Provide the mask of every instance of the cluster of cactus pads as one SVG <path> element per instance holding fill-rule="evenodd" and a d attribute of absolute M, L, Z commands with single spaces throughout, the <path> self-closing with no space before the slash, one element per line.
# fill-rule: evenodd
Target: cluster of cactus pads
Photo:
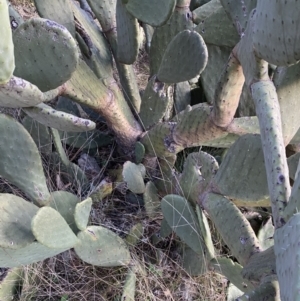
<path fill-rule="evenodd" d="M 182 260 L 184 268 L 194 276 L 213 270 L 229 278 L 228 300 L 300 300 L 299 236 L 300 218 L 298 211 L 300 199 L 299 152 L 287 159 L 285 149 L 288 145 L 297 151 L 300 140 L 298 108 L 298 90 L 300 50 L 298 16 L 300 5 L 299 1 L 231 0 L 198 1 L 194 0 L 70 0 L 34 1 L 40 17 L 24 21 L 6 0 L 0 0 L 0 107 L 22 108 L 26 115 L 21 124 L 5 114 L 0 114 L 0 175 L 21 190 L 28 200 L 9 194 L 0 194 L 0 266 L 13 268 L 6 277 L 12 280 L 0 285 L 1 300 L 8 300 L 21 272 L 18 267 L 48 258 L 72 248 L 81 259 L 91 264 L 101 266 L 130 265 L 130 253 L 124 239 L 102 226 L 87 226 L 93 199 L 78 197 L 66 191 L 49 192 L 41 163 L 40 151 L 54 162 L 61 162 L 66 173 L 83 187 L 89 189 L 93 186 L 80 167 L 69 161 L 61 143 L 62 134 L 68 144 L 80 148 L 89 139 L 88 148 L 96 148 L 112 140 L 96 129 L 97 122 L 104 119 L 120 147 L 130 160 L 123 165 L 122 178 L 133 193 L 142 194 L 146 211 L 150 218 L 162 211 L 161 237 L 174 231 L 182 241 Z M 136 60 L 145 36 L 150 62 L 150 77 L 145 91 L 140 93 L 132 65 Z M 228 149 L 220 165 L 215 158 L 204 152 L 191 153 L 186 160 L 182 173 L 173 171 L 177 155 L 183 149 L 194 146 L 207 146 Z M 271 207 L 274 220 L 265 224 L 257 235 L 238 207 Z M 236 261 L 216 256 L 206 215 L 213 223 Z M 191 83 L 196 81 L 201 73 L 200 83 L 207 102 L 191 106 Z M 136 274 L 130 266 L 122 300 L 133 300 Z M 133 245 L 143 233 L 138 224 L 126 239 Z M 113 77 L 113 61 L 117 68 L 122 90 Z M 104 185 L 99 193 L 102 197 L 112 191 Z M 56 109 L 44 103 L 58 98 Z M 145 184 L 145 174 L 150 181 Z M 290 178 L 294 181 L 291 189 Z"/>

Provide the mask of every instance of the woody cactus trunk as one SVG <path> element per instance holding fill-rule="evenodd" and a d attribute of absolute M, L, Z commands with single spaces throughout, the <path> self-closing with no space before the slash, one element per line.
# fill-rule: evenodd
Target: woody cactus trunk
<path fill-rule="evenodd" d="M 33 140 L 24 128 L 29 117 L 41 123 L 44 139 L 55 145 L 56 153 L 47 152 L 62 162 L 65 169 L 87 185 L 91 185 L 81 169 L 68 160 L 61 146 L 59 131 L 76 132 L 95 131 L 96 123 L 66 108 L 70 99 L 83 107 L 89 117 L 88 108 L 101 115 L 112 132 L 120 148 L 132 162 L 124 162 L 122 177 L 131 191 L 143 195 L 146 210 L 150 217 L 163 210 L 162 234 L 173 229 L 183 242 L 183 265 L 193 274 L 201 274 L 211 269 L 223 274 L 240 290 L 238 300 L 300 300 L 299 288 L 300 276 L 298 252 L 300 219 L 298 212 L 300 179 L 297 153 L 287 160 L 285 150 L 286 145 L 297 145 L 300 141 L 298 130 L 300 125 L 298 95 L 300 49 L 298 17 L 300 6 L 299 1 L 231 0 L 192 1 L 188 0 L 101 0 L 76 1 L 70 0 L 34 1 L 40 17 L 24 21 L 5 0 L 0 0 L 0 106 L 22 108 L 27 115 L 22 126 L 5 115 L 1 115 L 0 174 L 21 189 L 35 205 L 14 196 L 0 194 L 1 210 L 12 210 L 4 219 L 8 226 L 13 215 L 18 214 L 20 224 L 8 236 L 7 225 L 0 229 L 1 242 L 0 257 L 1 266 L 9 267 L 38 261 L 73 247 L 80 258 L 94 265 L 129 265 L 129 253 L 123 240 L 107 229 L 87 225 L 91 199 L 80 202 L 76 197 L 64 192 L 50 193 L 47 188 L 38 152 Z M 256 235 L 249 222 L 237 207 L 272 207 L 274 229 L 274 243 L 266 244 L 266 240 Z M 229 149 L 220 166 L 212 156 L 204 152 L 193 153 L 188 156 L 181 174 L 173 171 L 176 157 L 181 150 L 194 146 L 207 146 Z M 145 37 L 150 60 L 150 77 L 145 91 L 140 93 L 133 66 Z M 216 256 L 205 212 L 215 225 L 237 262 Z M 191 106 L 191 84 L 198 76 L 207 101 Z M 135 277 L 131 269 L 124 294 L 134 295 L 132 282 Z M 44 103 L 58 97 L 61 106 L 55 109 Z M 121 81 L 119 86 L 113 76 L 114 61 Z M 74 209 L 71 214 L 64 211 L 63 200 Z M 100 243 L 105 252 L 101 256 L 97 253 Z M 20 147 L 13 137 L 20 139 L 23 152 L 19 153 Z M 272 225 L 271 221 L 262 231 L 261 237 Z M 151 180 L 145 184 L 145 172 Z M 291 190 L 290 178 L 295 179 Z M 93 18 L 99 20 L 100 28 Z M 21 216 L 26 211 L 26 220 Z"/>

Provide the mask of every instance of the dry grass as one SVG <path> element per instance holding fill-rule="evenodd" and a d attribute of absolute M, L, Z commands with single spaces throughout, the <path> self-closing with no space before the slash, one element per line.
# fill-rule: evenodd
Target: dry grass
<path fill-rule="evenodd" d="M 158 214 L 156 218 L 150 219 L 146 216 L 143 206 L 136 200 L 129 201 L 128 194 L 122 194 L 119 190 L 114 190 L 112 195 L 93 205 L 89 224 L 105 226 L 125 238 L 132 226 L 139 222 L 143 223 L 144 233 L 143 238 L 134 246 L 130 247 L 132 263 L 129 269 L 133 268 L 137 269 L 136 301 L 214 301 L 226 301 L 227 280 L 211 271 L 200 277 L 191 277 L 182 269 L 178 238 L 171 235 L 155 244 L 152 238 L 159 233 L 162 215 Z M 87 264 L 79 259 L 73 251 L 69 250 L 55 257 L 36 264 L 24 266 L 24 272 L 23 285 L 16 300 L 23 301 L 72 301 L 120 301 L 128 268 L 100 268 Z M 47 178 L 47 183 L 50 191 L 58 190 L 62 186 L 71 192 L 80 194 L 80 187 L 74 187 L 63 179 L 60 173 L 50 168 L 48 157 L 43 157 L 44 170 Z M 104 175 L 108 168 L 114 168 L 125 161 L 120 157 L 115 149 L 109 147 L 99 150 L 94 156 L 104 167 L 100 170 Z M 134 66 L 140 89 L 145 89 L 149 74 L 148 56 L 145 51 L 141 51 L 137 62 Z M 32 0 L 13 0 L 11 2 L 25 19 L 33 15 L 35 11 Z M 24 194 L 4 180 L 0 178 L 0 192 L 12 193 L 26 198 Z M 69 158 L 75 163 L 81 151 L 65 147 L 66 152 Z M 213 239 L 218 251 L 222 251 L 222 243 L 217 234 L 213 230 Z M 19 120 L 21 116 L 20 110 L 4 110 Z"/>

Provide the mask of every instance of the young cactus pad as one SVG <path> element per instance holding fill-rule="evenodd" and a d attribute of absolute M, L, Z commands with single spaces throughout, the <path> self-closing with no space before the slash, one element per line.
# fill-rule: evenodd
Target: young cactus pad
<path fill-rule="evenodd" d="M 32 231 L 37 241 L 50 248 L 57 249 L 72 248 L 78 241 L 77 237 L 70 228 L 67 223 L 61 215 L 54 209 L 50 207 L 43 207 L 38 211 L 31 221 L 31 225 Z"/>
<path fill-rule="evenodd" d="M 91 226 L 80 232 L 79 231 L 78 238 L 80 241 L 74 248 L 77 255 L 84 261 L 93 265 L 97 266 L 108 267 L 128 265 L 130 261 L 130 254 L 128 249 L 124 241 L 117 235 L 113 232 L 103 227 L 99 226 Z"/>
<path fill-rule="evenodd" d="M 81 230 L 85 230 L 87 226 L 89 220 L 89 216 L 91 211 L 92 204 L 92 200 L 91 198 L 87 198 L 87 199 L 77 204 L 75 210 L 74 216 L 77 228 Z"/>
<path fill-rule="evenodd" d="M 61 216 L 62 216 L 69 226 L 73 231 L 73 232 L 77 234 L 78 230 L 77 226 L 76 225 L 74 215 L 76 206 L 80 201 L 77 196 L 73 194 L 66 191 L 56 191 L 51 193 L 51 200 L 49 204 L 49 206 L 59 212 Z"/>
<path fill-rule="evenodd" d="M 137 165 L 129 161 L 126 161 L 123 166 L 123 170 L 122 174 L 124 179 L 127 184 L 128 188 L 134 193 L 140 194 L 145 192 L 144 175 L 141 171 L 141 166 L 143 165 Z"/>

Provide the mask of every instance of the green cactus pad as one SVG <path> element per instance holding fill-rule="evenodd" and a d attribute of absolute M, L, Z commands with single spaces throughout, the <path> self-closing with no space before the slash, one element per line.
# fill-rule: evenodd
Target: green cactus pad
<path fill-rule="evenodd" d="M 215 257 L 214 247 L 209 226 L 207 218 L 202 209 L 200 209 L 199 205 L 196 205 L 196 211 L 201 232 L 205 245 L 207 250 L 206 257 L 209 261 Z"/>
<path fill-rule="evenodd" d="M 200 35 L 196 32 L 185 30 L 175 36 L 168 46 L 162 59 L 162 62 L 157 75 L 158 79 L 162 82 L 169 83 L 176 83 L 186 81 L 191 79 L 199 75 L 204 69 L 207 63 L 208 57 L 208 53 L 207 48 L 204 41 Z"/>
<path fill-rule="evenodd" d="M 233 254 L 242 265 L 245 265 L 254 254 L 260 251 L 260 246 L 255 234 L 249 222 L 237 207 L 228 199 L 218 194 L 208 193 L 202 201 L 201 199 L 201 204 L 205 210 L 206 210 L 221 236 Z"/>
<path fill-rule="evenodd" d="M 299 117 L 297 113 L 294 108 L 299 106 L 299 92 L 298 88 L 300 75 L 300 63 L 292 66 L 286 67 L 277 67 L 273 76 L 273 80 L 276 90 L 278 96 L 278 100 L 280 107 L 281 118 L 282 126 L 282 131 L 285 145 L 289 144 L 292 139 L 296 134 L 300 126 L 300 122 Z"/>
<path fill-rule="evenodd" d="M 90 56 L 87 60 L 87 62 L 92 68 L 99 78 L 111 77 L 113 73 L 113 68 L 112 55 L 110 50 L 109 45 L 103 34 L 99 29 L 95 22 L 90 17 L 87 13 L 77 6 L 74 1 L 68 1 L 70 2 L 75 17 L 82 26 L 87 33 L 92 43 L 89 48 L 90 52 Z"/>
<path fill-rule="evenodd" d="M 199 25 L 195 29 L 203 38 L 206 44 L 210 44 L 214 45 L 230 47 L 233 48 L 238 42 L 240 38 L 235 27 L 233 25 L 231 19 L 227 15 L 219 0 L 215 0 L 209 2 L 193 11 L 193 18 L 194 22 Z"/>
<path fill-rule="evenodd" d="M 197 218 L 193 208 L 189 204 L 186 199 L 176 195 L 168 195 L 161 200 L 161 206 L 164 217 L 167 221 L 169 225 L 176 234 L 194 251 L 199 254 L 203 254 L 203 250 L 204 246 L 200 228 L 198 224 Z"/>
<path fill-rule="evenodd" d="M 162 25 L 168 21 L 172 14 L 174 10 L 176 4 L 176 0 L 168 0 L 164 1 L 156 0 L 150 2 L 146 0 L 129 0 L 126 4 L 126 9 L 136 18 L 143 22 L 152 26 L 157 27 Z"/>
<path fill-rule="evenodd" d="M 273 239 L 275 229 L 272 223 L 272 218 L 269 218 L 266 223 L 262 226 L 258 233 L 258 239 L 260 243 L 262 250 L 265 250 L 274 245 L 274 237 Z"/>
<path fill-rule="evenodd" d="M 271 247 L 261 252 L 254 254 L 250 259 L 247 265 L 243 267 L 242 274 L 244 278 L 254 282 L 258 282 L 264 277 L 267 275 L 276 275 L 276 260 L 273 247 Z"/>
<path fill-rule="evenodd" d="M 300 204 L 299 196 L 300 188 L 300 175 L 299 170 L 300 166 L 298 161 L 296 171 L 294 171 L 295 182 L 294 182 L 287 206 L 286 207 L 284 210 L 284 216 L 285 220 L 287 220 L 294 214 L 299 212 Z M 293 173 L 293 169 L 289 171 Z M 300 153 L 298 153 L 293 156 L 295 156 Z M 298 158 L 300 157 L 298 156 L 297 156 Z"/>
<path fill-rule="evenodd" d="M 116 6 L 117 0 L 102 0 L 101 3 L 97 0 L 87 0 L 88 3 L 95 14 L 98 20 L 101 25 L 103 31 L 106 32 L 110 30 L 116 26 Z"/>
<path fill-rule="evenodd" d="M 177 5 L 171 17 L 167 22 L 167 23 L 162 26 L 155 28 L 153 36 L 151 41 L 150 56 L 150 75 L 152 76 L 157 73 L 160 66 L 166 49 L 170 42 L 176 35 L 182 31 L 187 29 L 192 30 L 194 27 L 191 17 L 191 13 L 188 6 L 181 6 Z"/>
<path fill-rule="evenodd" d="M 43 0 L 34 0 L 35 5 L 37 10 L 40 17 L 54 21 L 66 27 L 73 37 L 75 37 L 75 24 L 73 15 L 72 10 L 70 4 L 71 1 L 65 0 L 52 0 L 51 5 Z"/>
<path fill-rule="evenodd" d="M 280 286 L 280 290 L 281 300 L 299 300 L 300 296 L 300 250 L 298 245 L 300 244 L 299 234 L 300 228 L 300 214 L 298 213 L 291 217 L 289 221 L 282 227 L 278 229 L 276 229 L 274 239 L 274 248 L 276 259 L 276 266 L 277 274 Z"/>
<path fill-rule="evenodd" d="M 2 131 L 0 142 L 0 175 L 21 189 L 32 201 L 41 206 L 46 204 L 50 196 L 46 183 L 41 160 L 38 150 L 33 140 L 30 135 L 21 124 L 11 117 L 0 113 L 0 124 Z"/>
<path fill-rule="evenodd" d="M 148 82 L 147 86 L 143 94 L 142 98 L 142 102 L 139 115 L 141 120 L 141 122 L 144 128 L 147 129 L 156 124 L 162 121 L 167 112 L 168 108 L 170 111 L 170 105 L 172 108 L 172 98 L 170 95 L 170 89 L 163 83 L 159 82 L 154 75 Z"/>
<path fill-rule="evenodd" d="M 37 242 L 34 242 L 23 248 L 14 250 L 10 249 L 9 251 L 5 248 L 0 248 L 0 266 L 9 268 L 23 266 L 21 265 L 26 265 L 40 261 L 42 261 L 48 258 L 53 257 L 67 250 L 68 249 L 52 249 L 45 246 Z"/>
<path fill-rule="evenodd" d="M 229 56 L 231 52 L 231 49 L 227 47 L 223 47 L 207 44 L 208 54 L 208 61 L 206 67 L 202 73 L 200 79 L 205 95 L 206 99 L 209 104 L 213 104 L 215 97 L 215 92 L 217 88 L 222 70 L 223 66 L 225 66 L 228 60 Z"/>
<path fill-rule="evenodd" d="M 255 287 L 251 282 L 243 278 L 241 274 L 243 267 L 239 264 L 232 261 L 231 259 L 223 257 L 224 258 L 220 258 L 214 259 L 210 262 L 210 269 L 220 274 L 225 276 L 228 280 L 241 290 L 244 292 L 246 292 L 254 289 Z"/>
<path fill-rule="evenodd" d="M 137 244 L 143 236 L 144 231 L 142 223 L 137 223 L 131 228 L 129 233 L 128 234 L 125 239 L 126 243 L 130 246 L 134 246 L 137 245 Z"/>
<path fill-rule="evenodd" d="M 49 129 L 51 133 L 52 138 L 55 146 L 56 151 L 59 155 L 61 161 L 65 166 L 69 166 L 71 163 L 68 158 L 64 149 L 62 145 L 61 139 L 58 130 L 50 127 Z"/>
<path fill-rule="evenodd" d="M 51 193 L 51 200 L 49 204 L 50 207 L 58 211 L 59 213 L 65 220 L 69 226 L 73 231 L 73 232 L 77 234 L 78 230 L 77 226 L 76 225 L 74 217 L 76 205 L 79 203 L 79 199 L 73 194 L 66 191 L 56 191 Z"/>
<path fill-rule="evenodd" d="M 187 246 L 183 246 L 182 257 L 182 261 L 183 267 L 188 274 L 192 276 L 199 276 L 205 274 L 208 270 L 207 266 L 209 261 L 207 259 L 203 252 L 200 254 L 195 252 L 194 250 Z"/>
<path fill-rule="evenodd" d="M 296 173 L 300 157 L 300 153 L 297 153 L 291 156 L 287 159 L 289 171 L 289 177 L 294 180 L 296 179 Z"/>
<path fill-rule="evenodd" d="M 49 106 L 44 104 L 40 104 L 36 106 L 24 109 L 27 115 L 43 124 L 56 129 L 65 131 L 74 132 L 82 132 L 91 130 L 95 129 L 96 124 L 89 120 L 80 118 L 76 116 L 56 110 Z"/>
<path fill-rule="evenodd" d="M 78 241 L 78 240 L 66 221 L 57 211 L 50 207 L 43 207 L 38 211 L 31 221 L 31 225 L 32 231 L 37 241 L 41 243 L 47 247 L 55 249 L 65 249 L 74 247 Z"/>
<path fill-rule="evenodd" d="M 248 21 L 250 13 L 256 6 L 257 2 L 257 0 L 250 0 L 243 2 L 243 4 L 238 0 L 220 0 L 220 1 L 226 12 L 234 24 L 240 36 L 243 36 L 243 34 L 247 26 Z"/>
<path fill-rule="evenodd" d="M 169 225 L 166 219 L 164 217 L 161 222 L 160 234 L 159 232 L 160 237 L 165 238 L 169 236 L 171 233 L 172 235 L 172 229 Z"/>
<path fill-rule="evenodd" d="M 77 255 L 84 261 L 90 264 L 97 266 L 108 267 L 129 265 L 130 261 L 130 254 L 124 241 L 117 235 L 113 232 L 103 227 L 99 226 L 89 226 L 86 230 L 79 232 L 78 237 L 80 241 L 74 248 Z"/>
<path fill-rule="evenodd" d="M 0 300 L 3 301 L 9 301 L 13 300 L 16 296 L 20 285 L 21 285 L 23 277 L 23 272 L 22 267 L 18 267 L 16 268 L 10 269 L 5 276 L 1 281 L 0 286 Z"/>
<path fill-rule="evenodd" d="M 19 108 L 20 107 L 30 107 L 41 103 L 46 100 L 45 96 L 36 86 L 25 80 L 14 76 L 4 85 L 0 85 L 0 105 L 3 107 Z"/>
<path fill-rule="evenodd" d="M 83 231 L 86 229 L 88 224 L 90 214 L 92 206 L 92 200 L 91 198 L 87 198 L 87 199 L 77 204 L 75 210 L 74 216 L 77 228 Z"/>
<path fill-rule="evenodd" d="M 158 191 L 154 183 L 150 181 L 146 183 L 146 186 L 145 191 L 143 195 L 144 204 L 146 212 L 149 217 L 155 217 L 158 213 L 160 210 L 160 199 L 158 193 Z"/>
<path fill-rule="evenodd" d="M 14 50 L 14 46 L 12 38 L 12 34 L 10 22 L 8 4 L 6 0 L 0 0 L 0 15 L 1 25 L 0 34 L 1 38 L 0 47 L 0 85 L 7 83 L 11 77 L 14 71 L 15 65 Z"/>
<path fill-rule="evenodd" d="M 144 176 L 141 171 L 141 168 L 137 165 L 129 161 L 126 161 L 123 166 L 123 170 L 122 174 L 125 182 L 126 182 L 129 189 L 134 193 L 140 194 L 145 192 Z"/>
<path fill-rule="evenodd" d="M 179 183 L 183 193 L 186 198 L 193 204 L 197 204 L 200 193 L 204 191 L 210 181 L 215 175 L 219 167 L 217 162 L 214 157 L 202 151 L 197 153 L 190 153 L 186 159 L 184 165 L 183 171 L 181 175 Z"/>
<path fill-rule="evenodd" d="M 48 127 L 45 126 L 34 120 L 28 116 L 25 116 L 22 121 L 22 123 L 25 128 L 30 134 L 34 141 L 40 152 L 48 155 L 52 153 L 52 140 Z"/>
<path fill-rule="evenodd" d="M 214 180 L 215 183 L 221 193 L 231 198 L 235 199 L 234 203 L 240 206 L 270 206 L 267 178 L 265 168 L 264 158 L 260 135 L 254 135 L 248 134 L 239 138 L 229 150 Z"/>
<path fill-rule="evenodd" d="M 37 212 L 39 208 L 38 207 L 19 197 L 15 196 L 11 194 L 0 194 L 0 209 L 1 213 L 0 232 L 0 247 L 4 248 L 17 249 L 24 247 L 32 243 L 35 239 L 31 231 L 31 220 Z"/>
<path fill-rule="evenodd" d="M 143 160 L 145 155 L 145 149 L 144 145 L 140 142 L 138 141 L 135 145 L 135 160 L 136 164 L 140 164 Z"/>
<path fill-rule="evenodd" d="M 23 78 L 37 86 L 42 91 L 47 91 L 58 87 L 70 79 L 77 66 L 78 60 L 78 52 L 76 43 L 67 29 L 53 21 L 42 19 L 35 19 L 33 18 L 20 25 L 13 35 L 13 40 L 15 47 L 15 52 L 16 68 L 13 75 Z M 30 63 L 30 68 L 27 67 Z"/>
<path fill-rule="evenodd" d="M 129 270 L 128 274 L 125 281 L 123 292 L 121 299 L 121 301 L 134 301 L 135 299 L 135 295 L 136 281 L 137 279 L 136 274 L 133 270 Z"/>
<path fill-rule="evenodd" d="M 297 63 L 300 58 L 300 42 L 298 34 L 299 30 L 299 26 L 297 23 L 300 4 L 296 1 L 292 2 L 288 2 L 283 5 L 279 2 L 272 2 L 270 6 L 264 1 L 257 1 L 256 14 L 253 31 L 253 46 L 259 57 L 262 58 L 268 62 L 277 66 L 289 65 Z"/>
<path fill-rule="evenodd" d="M 137 57 L 139 48 L 139 39 L 138 41 L 139 33 L 139 25 L 137 20 L 131 15 L 127 11 L 124 5 L 121 0 L 117 0 L 116 12 L 117 30 L 117 60 L 121 63 L 130 65 L 134 63 Z"/>
<path fill-rule="evenodd" d="M 190 85 L 188 81 L 184 81 L 186 82 L 177 83 L 175 86 L 174 93 L 174 102 L 175 112 L 178 113 L 184 110 L 185 110 L 188 105 L 191 105 L 191 90 Z"/>

